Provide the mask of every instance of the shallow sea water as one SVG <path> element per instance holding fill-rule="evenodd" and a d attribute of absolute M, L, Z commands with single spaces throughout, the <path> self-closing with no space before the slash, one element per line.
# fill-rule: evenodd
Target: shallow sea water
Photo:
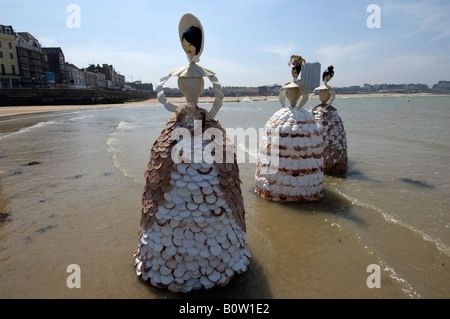
<path fill-rule="evenodd" d="M 325 178 L 323 199 L 313 203 L 276 203 L 259 197 L 253 192 L 257 145 L 236 140 L 237 151 L 245 152 L 246 158 L 239 166 L 246 212 L 247 238 L 252 257 L 248 272 L 234 278 L 227 287 L 187 294 L 176 294 L 154 288 L 138 280 L 133 268 L 133 253 L 137 243 L 144 175 L 151 147 L 171 114 L 160 105 L 149 105 L 25 115 L 0 119 L 0 288 L 0 298 L 271 298 L 282 299 L 340 298 L 450 298 L 450 166 L 450 96 L 357 97 L 340 98 L 338 94 L 333 104 L 338 110 L 347 133 L 349 165 L 346 176 Z M 261 101 L 226 102 L 216 117 L 225 128 L 259 129 L 280 107 L 278 101 Z M 81 272 L 81 289 L 69 289 L 67 266 L 79 264 Z M 380 266 L 380 288 L 369 288 L 367 282 L 372 273 L 370 265 Z M 320 102 L 312 97 L 304 107 L 310 109 Z"/>

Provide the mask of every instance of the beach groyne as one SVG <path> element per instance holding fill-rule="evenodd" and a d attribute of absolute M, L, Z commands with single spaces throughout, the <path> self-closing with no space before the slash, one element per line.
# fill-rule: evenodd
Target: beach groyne
<path fill-rule="evenodd" d="M 112 90 L 77 89 L 51 89 L 31 88 L 29 89 L 0 89 L 0 106 L 19 106 L 42 105 L 78 105 L 101 104 L 113 104 L 146 100 L 155 97 L 155 94 L 151 92 Z"/>

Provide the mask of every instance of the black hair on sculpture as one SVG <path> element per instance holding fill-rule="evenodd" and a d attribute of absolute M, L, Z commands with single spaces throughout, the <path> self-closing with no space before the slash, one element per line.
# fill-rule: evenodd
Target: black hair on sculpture
<path fill-rule="evenodd" d="M 334 75 L 334 68 L 333 66 L 329 66 L 327 69 L 327 70 L 324 71 L 322 75 L 322 80 L 326 80 L 324 79 L 328 76 L 329 77 L 328 80 L 330 80 Z"/>
<path fill-rule="evenodd" d="M 202 32 L 200 28 L 193 26 L 191 26 L 183 32 L 182 37 L 182 39 L 184 39 L 191 44 L 196 48 L 196 55 L 200 52 L 202 43 Z"/>

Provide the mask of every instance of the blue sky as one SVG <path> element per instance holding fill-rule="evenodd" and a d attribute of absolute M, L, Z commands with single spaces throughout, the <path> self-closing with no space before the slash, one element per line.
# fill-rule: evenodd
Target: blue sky
<path fill-rule="evenodd" d="M 178 39 L 178 23 L 183 14 L 192 13 L 201 20 L 205 34 L 205 45 L 199 64 L 215 72 L 222 86 L 257 86 L 279 84 L 291 80 L 290 69 L 287 63 L 291 54 L 302 55 L 307 62 L 320 62 L 324 71 L 329 64 L 335 67 L 335 75 L 329 84 L 338 87 L 354 85 L 390 83 L 422 83 L 432 85 L 440 80 L 450 80 L 450 1 L 446 0 L 396 0 L 331 0 L 327 1 L 271 0 L 182 0 L 155 1 L 151 0 L 128 1 L 60 0 L 0 0 L 0 24 L 13 26 L 15 32 L 29 32 L 38 39 L 42 46 L 61 46 L 67 61 L 81 68 L 94 64 L 111 64 L 128 80 L 156 83 L 171 70 L 188 63 Z M 369 4 L 376 4 L 380 9 L 380 28 L 368 28 L 367 21 L 374 11 L 367 12 Z M 79 27 L 69 28 L 66 21 L 74 11 L 66 11 L 71 3 L 80 8 Z M 176 86 L 176 80 L 171 79 L 165 86 Z"/>

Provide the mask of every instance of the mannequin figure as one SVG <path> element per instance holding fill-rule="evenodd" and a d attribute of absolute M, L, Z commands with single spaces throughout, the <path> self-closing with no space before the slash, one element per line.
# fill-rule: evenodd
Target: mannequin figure
<path fill-rule="evenodd" d="M 327 84 L 334 75 L 334 66 L 330 66 L 323 72 L 322 77 L 324 84 L 316 88 L 314 91 L 318 91 L 319 97 L 321 103 L 316 106 L 312 109 L 312 113 L 315 117 L 317 123 L 321 125 L 323 129 L 324 141 L 324 174 L 329 175 L 338 175 L 346 172 L 348 163 L 346 132 L 342 121 L 336 108 L 331 105 L 334 99 L 335 95 L 333 88 Z"/>
<path fill-rule="evenodd" d="M 138 277 L 160 288 L 166 288 L 171 291 L 187 293 L 193 290 L 206 289 L 227 285 L 234 275 L 246 272 L 249 263 L 250 255 L 247 245 L 246 234 L 245 213 L 238 169 L 234 147 L 227 138 L 225 131 L 214 117 L 221 105 L 223 96 L 214 73 L 197 65 L 203 46 L 203 29 L 199 20 L 191 14 L 186 14 L 181 18 L 179 27 L 180 39 L 189 61 L 189 65 L 177 69 L 162 79 L 158 86 L 158 98 L 167 109 L 175 113 L 169 120 L 151 149 L 150 158 L 145 174 L 146 182 L 143 193 L 141 217 L 138 243 L 135 253 L 135 270 Z M 172 74 L 178 77 L 178 86 L 186 98 L 187 103 L 179 106 L 172 104 L 165 99 L 162 86 Z M 203 90 L 203 76 L 208 77 L 213 83 L 217 95 L 212 108 L 209 112 L 198 106 L 198 99 Z"/>
<path fill-rule="evenodd" d="M 279 97 L 282 108 L 273 114 L 265 126 L 259 149 L 255 178 L 255 192 L 262 197 L 270 200 L 284 202 L 307 202 L 322 199 L 322 194 L 324 177 L 323 170 L 323 138 L 320 126 L 316 123 L 313 115 L 307 110 L 302 108 L 308 98 L 308 92 L 304 84 L 296 80 L 302 65 L 298 63 L 292 63 L 294 81 L 285 83 L 280 90 Z M 264 155 L 272 152 L 278 148 L 278 161 L 267 162 Z M 289 105 L 285 106 L 285 99 L 289 100 Z M 296 58 L 293 62 L 305 60 Z M 298 102 L 303 95 L 302 101 Z"/>

